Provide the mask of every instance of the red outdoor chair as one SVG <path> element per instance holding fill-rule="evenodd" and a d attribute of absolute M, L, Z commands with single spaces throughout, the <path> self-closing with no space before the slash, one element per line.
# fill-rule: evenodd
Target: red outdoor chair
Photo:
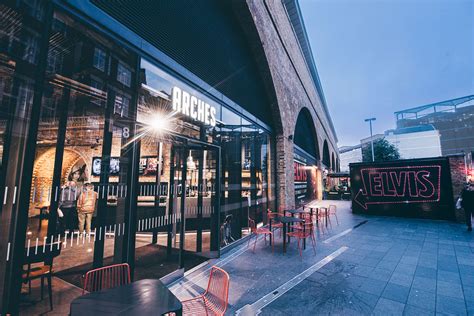
<path fill-rule="evenodd" d="M 297 238 L 298 242 L 297 246 L 299 251 L 300 256 L 302 259 L 302 246 L 301 244 L 304 238 L 305 239 L 311 237 L 312 246 L 315 254 L 316 254 L 316 248 L 315 250 L 316 241 L 314 235 L 314 224 L 311 222 L 305 222 L 300 225 L 295 231 L 286 233 L 288 236 Z"/>
<path fill-rule="evenodd" d="M 282 223 L 277 220 L 280 215 L 278 213 L 274 212 L 272 212 L 269 208 L 267 211 L 267 217 L 269 221 L 272 220 L 272 225 L 271 225 L 273 232 L 277 229 L 280 229 L 280 236 L 282 236 L 283 223 Z"/>
<path fill-rule="evenodd" d="M 83 296 L 87 292 L 94 292 L 99 291 L 103 289 L 107 289 L 125 285 L 130 283 L 130 266 L 126 263 L 122 263 L 103 267 L 91 270 L 86 273 L 83 286 Z"/>
<path fill-rule="evenodd" d="M 267 228 L 263 227 L 257 228 L 256 225 L 255 221 L 250 218 L 248 219 L 249 223 L 249 226 L 253 235 L 255 236 L 255 241 L 254 243 L 253 252 L 255 252 L 255 249 L 259 234 L 260 235 L 264 235 L 265 241 L 266 243 L 266 236 L 268 235 L 270 236 L 270 240 L 272 247 L 272 252 L 274 251 L 273 242 L 273 233 Z M 249 238 L 248 245 L 249 247 L 252 236 L 252 234 Z"/>
<path fill-rule="evenodd" d="M 331 223 L 330 218 L 331 215 L 334 215 L 336 219 L 337 225 L 339 225 L 338 221 L 337 212 L 337 206 L 335 205 L 329 205 L 328 210 L 328 218 L 330 223 Z"/>
<path fill-rule="evenodd" d="M 320 207 L 319 210 L 318 217 L 319 215 L 319 220 L 323 220 L 327 222 L 324 223 L 327 223 L 329 216 L 329 212 L 327 207 Z"/>
<path fill-rule="evenodd" d="M 227 272 L 215 266 L 212 266 L 210 276 L 207 288 L 204 294 L 188 300 L 182 301 L 183 309 L 183 315 L 224 315 L 227 309 L 230 278 Z"/>

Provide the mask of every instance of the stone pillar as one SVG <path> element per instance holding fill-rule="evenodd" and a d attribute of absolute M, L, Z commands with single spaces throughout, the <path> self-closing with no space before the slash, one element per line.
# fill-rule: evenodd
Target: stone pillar
<path fill-rule="evenodd" d="M 293 208 L 295 205 L 294 174 L 293 161 L 293 141 L 288 140 L 288 136 L 282 135 L 278 135 L 276 138 L 276 155 L 277 163 L 276 167 L 277 175 L 277 183 L 279 206 L 280 210 Z"/>

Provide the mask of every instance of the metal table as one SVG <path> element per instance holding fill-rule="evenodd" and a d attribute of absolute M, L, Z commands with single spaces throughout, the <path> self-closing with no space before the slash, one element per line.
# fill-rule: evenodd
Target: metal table
<path fill-rule="evenodd" d="M 310 213 L 310 212 L 303 209 L 292 209 L 288 210 L 285 210 L 286 213 L 290 213 L 293 217 L 296 214 L 309 213 Z"/>
<path fill-rule="evenodd" d="M 302 219 L 297 218 L 293 217 L 288 217 L 284 216 L 278 218 L 279 222 L 283 223 L 283 252 L 286 253 L 286 241 L 288 237 L 288 242 L 290 241 L 290 237 L 288 236 L 287 235 L 288 227 L 290 223 L 301 223 L 305 221 Z"/>
<path fill-rule="evenodd" d="M 130 284 L 87 294 L 73 300 L 70 307 L 70 315 L 162 315 L 173 311 L 178 316 L 182 315 L 182 305 L 178 298 L 159 280 L 155 279 L 144 279 Z"/>

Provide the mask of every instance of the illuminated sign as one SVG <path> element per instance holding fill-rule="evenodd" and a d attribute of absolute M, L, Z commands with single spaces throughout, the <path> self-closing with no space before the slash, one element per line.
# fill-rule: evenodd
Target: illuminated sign
<path fill-rule="evenodd" d="M 356 194 L 354 201 L 366 210 L 370 204 L 391 204 L 430 203 L 439 202 L 441 195 L 441 165 L 421 165 L 419 166 L 382 167 L 366 168 L 358 169 L 361 182 L 361 187 Z"/>
<path fill-rule="evenodd" d="M 306 165 L 300 163 L 296 161 L 294 161 L 294 181 L 297 182 L 306 182 L 307 180 L 307 174 Z"/>
<path fill-rule="evenodd" d="M 177 87 L 173 87 L 172 92 L 172 102 L 173 110 L 184 115 L 192 118 L 193 119 L 214 127 L 216 124 L 216 108 L 210 105 L 206 102 L 187 92 Z"/>

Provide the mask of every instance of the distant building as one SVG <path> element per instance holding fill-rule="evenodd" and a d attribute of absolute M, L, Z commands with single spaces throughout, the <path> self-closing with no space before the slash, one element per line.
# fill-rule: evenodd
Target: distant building
<path fill-rule="evenodd" d="M 441 145 L 439 132 L 435 129 L 433 125 L 427 124 L 428 125 L 413 126 L 411 127 L 388 130 L 383 134 L 378 134 L 371 136 L 374 141 L 384 138 L 393 145 L 396 146 L 399 151 L 401 160 L 402 159 L 437 157 L 441 156 Z M 370 145 L 371 137 L 361 139 L 361 143 L 353 146 L 346 146 L 339 148 L 341 163 L 341 171 L 349 171 L 349 163 L 362 162 L 362 148 Z"/>
<path fill-rule="evenodd" d="M 437 157 L 442 156 L 440 137 L 439 131 L 435 129 L 433 125 L 429 124 L 425 125 L 422 125 L 385 131 L 385 139 L 389 142 L 397 147 L 399 151 L 401 160 L 403 159 Z"/>
<path fill-rule="evenodd" d="M 397 129 L 429 124 L 433 125 L 435 129 L 439 131 L 441 147 L 441 153 L 443 156 L 462 153 L 471 153 L 474 149 L 474 95 L 463 97 L 421 106 L 396 112 L 395 113 Z"/>
<path fill-rule="evenodd" d="M 358 162 L 362 162 L 362 152 L 361 148 L 362 146 L 363 145 L 360 144 L 353 146 L 346 146 L 339 148 L 340 158 L 340 168 L 341 172 L 344 172 L 349 171 L 349 164 L 352 163 Z"/>

